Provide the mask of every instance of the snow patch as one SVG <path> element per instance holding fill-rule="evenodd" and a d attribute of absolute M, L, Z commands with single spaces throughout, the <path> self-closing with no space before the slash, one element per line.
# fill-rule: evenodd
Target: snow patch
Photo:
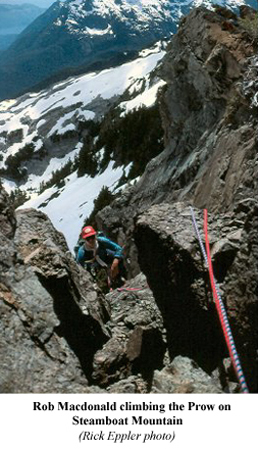
<path fill-rule="evenodd" d="M 58 26 L 62 26 L 62 20 L 61 22 L 60 18 L 56 18 L 58 19 L 53 23 L 53 25 Z"/>
<path fill-rule="evenodd" d="M 69 175 L 66 179 L 65 189 L 60 191 L 55 187 L 48 189 L 36 198 L 31 199 L 18 209 L 31 208 L 35 208 L 40 210 L 47 214 L 56 228 L 64 234 L 70 251 L 72 251 L 77 241 L 79 232 L 84 223 L 85 218 L 89 216 L 94 206 L 94 201 L 103 187 L 107 186 L 110 190 L 114 190 L 117 182 L 123 174 L 123 168 L 114 168 L 114 163 L 112 160 L 105 171 L 101 174 L 93 178 L 86 176 L 78 178 L 76 173 Z M 55 194 L 59 196 L 49 201 L 50 197 L 54 197 Z"/>
<path fill-rule="evenodd" d="M 113 34 L 113 31 L 110 25 L 110 24 L 104 29 L 99 29 L 86 27 L 84 31 L 82 31 L 86 34 L 93 35 L 98 35 Z"/>
<path fill-rule="evenodd" d="M 3 167 L 4 161 L 10 154 L 14 154 L 22 148 L 25 144 L 31 143 L 33 138 L 37 137 L 37 130 L 43 125 L 47 126 L 52 113 L 54 118 L 59 107 L 64 112 L 64 116 L 57 119 L 52 128 L 48 132 L 47 136 L 50 137 L 56 132 L 62 134 L 69 130 L 75 130 L 74 119 L 83 118 L 86 120 L 93 119 L 96 114 L 86 107 L 97 98 L 108 99 L 120 95 L 131 86 L 139 79 L 145 79 L 163 57 L 165 52 L 160 49 L 160 44 L 158 44 L 144 57 L 140 57 L 133 61 L 111 69 L 104 70 L 98 73 L 92 73 L 77 77 L 70 78 L 69 80 L 55 85 L 50 90 L 46 90 L 30 95 L 24 96 L 16 100 L 5 101 L 0 103 L 0 134 L 21 129 L 23 133 L 23 141 L 8 148 L 4 154 L 4 159 L 0 164 Z M 73 112 L 65 113 L 66 108 L 70 111 L 73 107 Z M 33 127 L 33 121 L 38 121 L 37 126 Z M 26 117 L 26 124 L 23 123 Z"/>
<path fill-rule="evenodd" d="M 139 108 L 143 106 L 148 107 L 149 107 L 153 106 L 156 100 L 157 96 L 158 89 L 166 84 L 163 80 L 161 80 L 153 86 L 137 96 L 133 99 L 125 102 L 120 103 L 120 106 L 123 110 L 121 116 L 125 116 L 128 112 Z"/>
<path fill-rule="evenodd" d="M 131 95 L 136 95 L 136 99 L 124 103 L 125 109 L 129 110 L 140 104 L 150 105 L 155 99 L 159 83 L 154 86 L 149 87 L 149 75 L 166 53 L 157 46 L 136 59 L 117 67 L 72 78 L 52 86 L 50 90 L 44 90 L 38 93 L 25 95 L 16 100 L 0 103 L 0 137 L 2 146 L 6 145 L 5 134 L 15 130 L 21 129 L 23 133 L 23 141 L 8 148 L 3 155 L 5 159 L 9 154 L 13 154 L 25 145 L 33 141 L 36 151 L 42 147 L 43 141 L 40 128 L 44 126 L 44 133 L 48 138 L 56 132 L 61 134 L 70 129 L 74 129 L 77 121 L 82 118 L 86 120 L 93 119 L 95 114 L 90 105 L 98 105 L 101 100 L 115 98 L 130 89 Z M 63 232 L 67 240 L 70 250 L 72 250 L 77 240 L 80 229 L 84 222 L 85 217 L 90 214 L 94 206 L 94 201 L 103 186 L 107 186 L 110 190 L 115 190 L 122 175 L 130 170 L 130 166 L 115 168 L 114 162 L 110 162 L 108 168 L 102 173 L 93 178 L 86 176 L 78 178 L 76 172 L 65 178 L 65 186 L 60 189 L 54 186 L 39 195 L 40 185 L 46 182 L 52 177 L 52 173 L 65 165 L 70 159 L 72 163 L 83 145 L 80 141 L 67 155 L 62 158 L 52 157 L 43 175 L 30 174 L 26 183 L 19 187 L 31 195 L 30 199 L 21 208 L 31 207 L 40 209 L 48 215 L 57 229 Z M 4 186 L 9 192 L 15 188 L 17 184 L 4 180 Z M 103 148 L 98 154 L 100 162 L 103 156 Z M 145 92 L 137 95 L 143 87 L 145 86 Z"/>
<path fill-rule="evenodd" d="M 19 187 L 23 190 L 33 190 L 37 191 L 40 186 L 41 182 L 47 182 L 51 177 L 53 172 L 63 167 L 69 160 L 73 162 L 75 158 L 79 153 L 79 152 L 82 147 L 83 143 L 78 143 L 74 150 L 73 150 L 62 158 L 55 157 L 50 160 L 48 166 L 42 175 L 38 176 L 39 175 L 30 174 L 26 183 Z M 36 192 L 36 196 L 38 197 L 38 193 Z"/>

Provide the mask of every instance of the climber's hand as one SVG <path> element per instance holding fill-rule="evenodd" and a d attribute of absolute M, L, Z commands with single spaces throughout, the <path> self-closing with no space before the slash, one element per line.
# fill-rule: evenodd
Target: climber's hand
<path fill-rule="evenodd" d="M 111 266 L 111 278 L 113 279 L 118 275 L 119 269 L 119 259 L 115 258 L 113 261 L 112 265 Z"/>

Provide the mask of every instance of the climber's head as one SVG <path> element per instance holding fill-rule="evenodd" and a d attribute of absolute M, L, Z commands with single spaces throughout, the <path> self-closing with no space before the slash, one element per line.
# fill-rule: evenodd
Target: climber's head
<path fill-rule="evenodd" d="M 82 230 L 81 235 L 82 239 L 85 239 L 85 244 L 86 242 L 88 247 L 95 248 L 96 238 L 97 233 L 92 226 L 85 226 Z"/>
<path fill-rule="evenodd" d="M 92 226 L 85 226 L 82 230 L 81 235 L 82 239 L 90 240 L 88 239 L 92 238 L 91 239 L 95 238 L 97 233 Z"/>

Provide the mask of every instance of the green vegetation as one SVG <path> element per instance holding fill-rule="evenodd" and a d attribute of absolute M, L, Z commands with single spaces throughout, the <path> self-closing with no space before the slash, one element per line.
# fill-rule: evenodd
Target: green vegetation
<path fill-rule="evenodd" d="M 55 185 L 59 188 L 63 186 L 64 186 L 64 179 L 74 171 L 74 163 L 69 159 L 67 163 L 59 169 L 55 171 L 52 172 L 52 175 L 50 179 L 46 182 L 41 182 L 40 185 L 39 193 L 41 193 L 47 189 Z"/>
<path fill-rule="evenodd" d="M 104 117 L 101 121 L 97 122 L 92 120 L 79 121 L 76 134 L 83 141 L 83 145 L 78 155 L 73 162 L 69 160 L 64 166 L 53 172 L 49 180 L 40 184 L 39 193 L 55 185 L 59 188 L 64 185 L 64 178 L 77 170 L 78 176 L 88 175 L 92 177 L 105 170 L 112 158 L 116 166 L 126 166 L 132 164 L 128 175 L 123 174 L 120 181 L 120 186 L 142 174 L 148 162 L 163 150 L 163 133 L 158 106 L 150 108 L 143 107 L 130 112 L 123 117 L 120 116 L 121 110 L 115 105 Z M 7 157 L 6 162 L 6 168 L 0 170 L 0 175 L 11 177 L 18 181 L 22 180 L 27 174 L 25 163 L 31 159 L 43 159 L 48 152 L 44 146 L 35 153 L 36 137 L 33 142 L 26 145 L 16 153 Z M 111 194 L 104 190 L 101 194 L 96 206 L 99 211 L 98 202 L 104 202 L 103 208 L 113 199 Z M 62 138 L 70 138 L 75 136 L 73 130 L 61 136 L 56 135 L 52 136 L 52 141 L 57 142 Z"/>
<path fill-rule="evenodd" d="M 85 130 L 87 130 L 87 134 L 91 136 L 92 137 L 96 137 L 99 133 L 100 127 L 100 123 L 94 121 L 90 119 L 88 120 L 83 120 L 85 121 L 80 120 L 78 123 L 78 132 L 81 133 Z"/>
<path fill-rule="evenodd" d="M 96 147 L 94 143 L 100 131 L 101 124 L 92 120 L 87 120 L 83 122 L 80 120 L 78 129 L 82 134 L 86 129 L 87 133 L 83 140 L 83 146 L 79 154 L 78 158 L 76 162 L 77 163 L 76 167 L 78 170 L 78 176 L 80 177 L 86 174 L 93 177 L 97 174 L 98 170 L 98 162 L 96 154 L 97 152 Z"/>
<path fill-rule="evenodd" d="M 58 143 L 64 140 L 69 139 L 73 139 L 79 136 L 77 130 L 67 130 L 66 132 L 62 134 L 55 133 L 49 137 L 53 143 Z"/>
<path fill-rule="evenodd" d="M 5 162 L 6 168 L 0 169 L 0 175 L 10 177 L 18 181 L 22 180 L 27 174 L 27 169 L 23 164 L 33 158 L 41 160 L 47 155 L 47 151 L 44 145 L 37 151 L 35 151 L 35 142 L 30 142 L 32 143 L 27 144 L 19 150 L 13 155 L 10 155 L 7 157 Z"/>
<path fill-rule="evenodd" d="M 88 135 L 84 140 L 82 149 L 80 151 L 79 156 L 77 161 L 78 167 L 78 176 L 80 177 L 86 174 L 91 175 L 89 176 L 93 177 L 97 174 L 98 164 L 95 147 L 93 143 L 92 137 Z"/>
<path fill-rule="evenodd" d="M 27 144 L 21 149 L 13 155 L 9 155 L 6 159 L 5 163 L 7 167 L 6 169 L 1 169 L 1 174 L 4 176 L 9 176 L 17 180 L 20 180 L 26 175 L 27 171 L 25 167 L 21 167 L 22 163 L 29 160 L 32 156 L 34 152 L 34 146 L 32 143 L 28 144 Z"/>
<path fill-rule="evenodd" d="M 96 219 L 95 218 L 98 212 L 102 210 L 102 209 L 110 204 L 116 197 L 116 195 L 111 193 L 107 186 L 103 186 L 98 196 L 94 201 L 94 207 L 90 215 L 85 219 L 84 226 L 88 224 L 89 224 L 94 227 L 97 227 Z"/>
<path fill-rule="evenodd" d="M 34 151 L 33 157 L 34 159 L 43 160 L 48 154 L 48 152 L 44 145 L 39 149 L 40 150 Z"/>
<path fill-rule="evenodd" d="M 88 130 L 88 134 L 84 139 L 84 144 L 80 152 L 78 159 L 78 176 L 86 175 L 95 176 L 98 170 L 104 171 L 109 163 L 110 159 L 114 160 L 117 166 L 125 166 L 132 163 L 132 166 L 128 175 L 128 179 L 132 179 L 142 174 L 146 165 L 151 159 L 159 154 L 163 149 L 163 132 L 158 106 L 150 108 L 143 107 L 130 112 L 123 117 L 120 117 L 120 110 L 113 108 L 104 118 L 102 122 L 93 128 Z M 103 156 L 99 165 L 96 155 L 103 148 Z M 95 138 L 98 134 L 98 139 Z"/>
<path fill-rule="evenodd" d="M 22 142 L 23 136 L 23 129 L 18 129 L 11 131 L 8 135 L 8 140 L 10 144 L 13 143 L 18 142 Z"/>
<path fill-rule="evenodd" d="M 142 174 L 146 165 L 151 159 L 159 154 L 163 149 L 163 133 L 159 111 L 157 106 L 150 108 L 143 107 L 137 110 L 133 110 L 123 117 L 118 117 L 115 121 L 112 116 L 108 117 L 101 128 L 99 138 L 97 142 L 98 148 L 105 148 L 104 157 L 100 167 L 104 170 L 110 159 L 111 155 L 118 165 L 125 165 L 132 164 L 128 177 L 130 179 Z"/>
<path fill-rule="evenodd" d="M 20 206 L 28 200 L 29 198 L 26 192 L 18 188 L 15 189 L 15 190 L 10 193 L 10 199 L 13 204 L 14 208 L 16 208 Z"/>

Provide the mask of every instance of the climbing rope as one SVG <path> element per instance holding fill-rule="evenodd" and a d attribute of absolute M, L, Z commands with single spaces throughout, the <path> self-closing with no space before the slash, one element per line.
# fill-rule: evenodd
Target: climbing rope
<path fill-rule="evenodd" d="M 204 211 L 204 230 L 206 246 L 207 256 L 206 254 L 204 246 L 201 239 L 199 230 L 197 225 L 193 208 L 190 207 L 194 227 L 206 264 L 209 271 L 210 280 L 212 288 L 213 296 L 215 303 L 228 349 L 230 357 L 238 379 L 243 393 L 247 393 L 249 392 L 241 365 L 236 348 L 227 316 L 227 314 L 214 277 L 212 263 L 211 259 L 209 242 L 208 233 L 208 216 L 206 208 Z"/>
<path fill-rule="evenodd" d="M 139 288 L 137 288 L 122 286 L 124 287 L 117 288 L 118 291 L 139 291 L 144 290 L 148 288 L 148 286 Z"/>

